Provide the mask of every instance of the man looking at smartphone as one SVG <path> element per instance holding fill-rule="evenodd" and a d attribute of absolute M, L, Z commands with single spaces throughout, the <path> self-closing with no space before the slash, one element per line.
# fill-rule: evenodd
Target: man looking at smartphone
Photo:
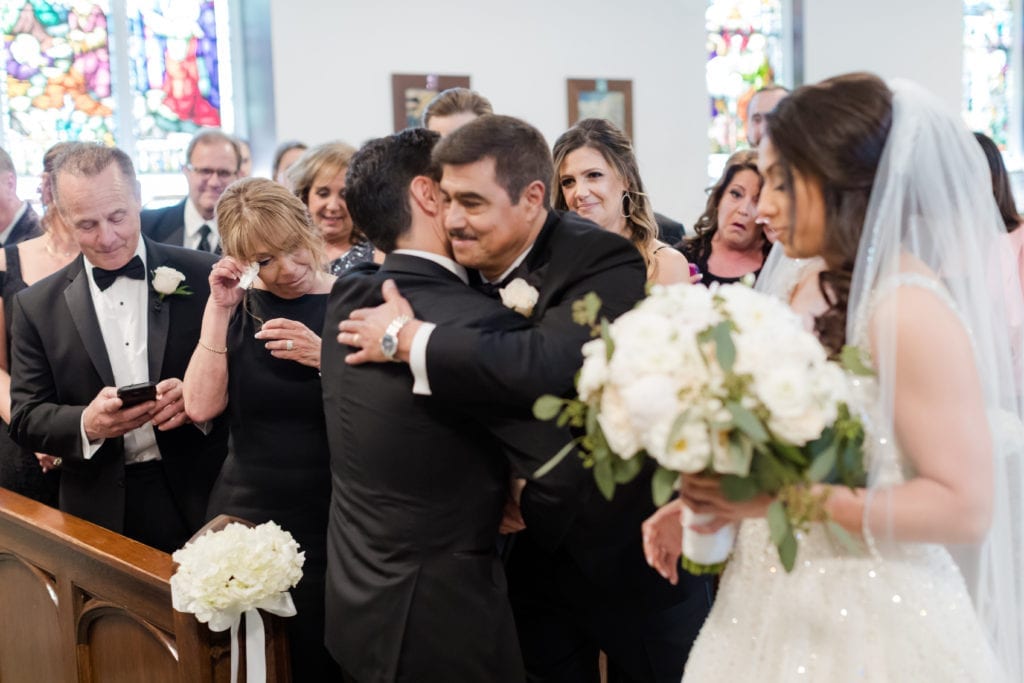
<path fill-rule="evenodd" d="M 180 378 L 196 345 L 208 289 L 207 278 L 214 259 L 211 255 L 140 239 L 140 196 L 132 162 L 120 149 L 82 144 L 59 160 L 53 182 L 55 202 L 81 248 L 81 258 L 14 298 L 12 338 L 12 437 L 24 447 L 56 456 L 62 467 L 60 509 L 168 552 L 180 546 L 203 523 L 208 495 L 226 451 L 226 429 L 216 424 L 206 434 L 186 422 Z M 154 276 L 163 266 L 183 277 L 176 287 L 168 287 Z M 154 382 L 152 399 L 146 387 L 130 389 L 122 401 L 116 388 Z"/>

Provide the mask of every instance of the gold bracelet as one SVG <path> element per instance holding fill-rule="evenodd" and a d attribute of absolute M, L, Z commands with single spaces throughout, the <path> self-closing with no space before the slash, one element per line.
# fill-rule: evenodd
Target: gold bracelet
<path fill-rule="evenodd" d="M 227 346 L 222 350 L 216 349 L 211 347 L 207 345 L 199 338 L 198 342 L 200 346 L 207 350 L 216 354 L 220 354 L 222 355 L 227 353 Z"/>

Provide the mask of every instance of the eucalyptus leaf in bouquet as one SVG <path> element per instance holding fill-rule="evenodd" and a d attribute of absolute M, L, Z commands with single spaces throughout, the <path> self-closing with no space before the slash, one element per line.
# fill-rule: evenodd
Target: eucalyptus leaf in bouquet
<path fill-rule="evenodd" d="M 705 473 L 719 477 L 724 496 L 738 502 L 766 493 L 776 498 L 767 516 L 784 568 L 791 570 L 797 551 L 796 531 L 821 521 L 846 544 L 853 541 L 824 514 L 824 496 L 812 494 L 811 485 L 832 482 L 855 487 L 864 483 L 862 424 L 847 407 L 849 384 L 845 369 L 832 359 L 791 309 L 778 300 L 739 284 L 708 288 L 683 284 L 653 287 L 648 297 L 615 321 L 597 320 L 601 302 L 592 294 L 575 305 L 575 320 L 592 328 L 594 338 L 582 347 L 584 362 L 577 376 L 577 398 L 539 397 L 534 407 L 534 416 L 574 427 L 579 435 L 535 474 L 542 476 L 577 447 L 603 495 L 611 499 L 617 485 L 628 482 L 641 471 L 645 457 L 659 463 L 651 483 L 655 504 L 662 505 L 673 495 L 680 473 Z M 700 534 L 684 533 L 683 565 L 693 573 L 721 572 L 732 543 L 714 543 L 714 558 L 687 551 L 688 536 L 696 548 Z M 852 349 L 843 356 L 851 372 L 865 373 L 866 363 Z"/>

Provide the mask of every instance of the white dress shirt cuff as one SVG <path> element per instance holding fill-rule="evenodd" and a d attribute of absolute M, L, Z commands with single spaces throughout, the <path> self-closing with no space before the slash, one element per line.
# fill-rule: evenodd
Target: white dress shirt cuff
<path fill-rule="evenodd" d="M 84 410 L 80 420 L 80 433 L 82 445 L 82 455 L 85 460 L 90 460 L 93 455 L 98 451 L 105 441 L 105 439 L 100 439 L 94 443 L 91 444 L 87 436 L 84 424 Z"/>
<path fill-rule="evenodd" d="M 410 351 L 410 358 L 409 365 L 414 377 L 413 394 L 430 396 L 432 394 L 427 374 L 426 359 L 427 343 L 435 327 L 432 323 L 424 322 L 418 329 L 413 339 Z"/>

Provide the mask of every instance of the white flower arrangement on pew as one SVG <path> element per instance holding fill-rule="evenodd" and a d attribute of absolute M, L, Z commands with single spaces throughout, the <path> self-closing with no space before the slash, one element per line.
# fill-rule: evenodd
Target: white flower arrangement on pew
<path fill-rule="evenodd" d="M 572 426 L 581 434 L 536 473 L 540 477 L 578 446 L 585 467 L 592 468 L 596 483 L 605 498 L 612 499 L 616 485 L 629 482 L 642 470 L 646 455 L 658 464 L 652 483 L 654 502 L 660 506 L 670 498 L 681 473 L 705 473 L 719 477 L 724 495 L 732 501 L 748 500 L 764 492 L 776 497 L 767 512 L 772 537 L 785 569 L 792 569 L 797 549 L 796 532 L 812 522 L 822 522 L 847 545 L 853 543 L 848 534 L 824 515 L 824 498 L 811 492 L 812 483 L 835 482 L 851 486 L 863 483 L 863 427 L 847 408 L 848 378 L 792 310 L 778 300 L 739 284 L 708 288 L 681 284 L 653 287 L 649 296 L 614 322 L 597 321 L 601 302 L 593 293 L 574 305 L 575 319 L 601 336 L 583 345 L 584 363 L 577 377 L 578 398 L 540 397 L 533 408 L 536 416 Z M 684 530 L 683 566 L 692 573 L 720 573 L 731 550 L 736 528 L 733 524 L 710 536 Z M 866 372 L 857 352 L 844 348 L 844 363 L 851 371 Z M 704 521 L 684 508 L 685 526 Z"/>
<path fill-rule="evenodd" d="M 207 532 L 173 553 L 172 558 L 179 566 L 170 581 L 173 607 L 179 611 L 194 614 L 200 623 L 207 623 L 213 632 L 231 630 L 232 656 L 232 682 L 237 678 L 237 633 L 243 614 L 246 618 L 247 660 L 247 676 L 249 680 L 265 680 L 263 626 L 257 610 L 262 609 L 279 616 L 293 616 L 297 613 L 289 591 L 297 585 L 303 574 L 304 554 L 291 534 L 272 521 L 251 527 L 233 521 L 218 531 Z"/>

